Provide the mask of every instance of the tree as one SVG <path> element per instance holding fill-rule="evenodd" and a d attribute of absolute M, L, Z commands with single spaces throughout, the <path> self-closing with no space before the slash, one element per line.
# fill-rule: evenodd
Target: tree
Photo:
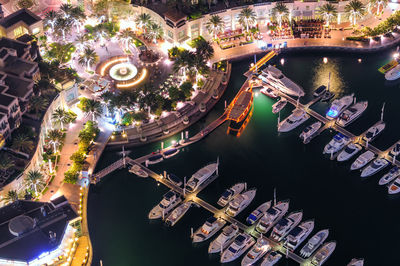
<path fill-rule="evenodd" d="M 45 183 L 43 179 L 43 176 L 41 172 L 37 170 L 29 170 L 25 178 L 25 182 L 27 186 L 30 190 L 34 192 L 35 196 L 36 195 L 43 190 L 46 184 Z"/>
<path fill-rule="evenodd" d="M 29 109 L 30 111 L 34 111 L 35 114 L 39 114 L 41 111 L 45 111 L 47 108 L 49 103 L 48 99 L 45 98 L 41 96 L 33 96 L 29 101 Z"/>
<path fill-rule="evenodd" d="M 275 7 L 272 9 L 272 13 L 274 17 L 276 17 L 278 23 L 280 28 L 282 27 L 282 22 L 284 17 L 285 18 L 287 17 L 289 13 L 289 9 L 287 7 L 284 3 L 278 2 Z"/>
<path fill-rule="evenodd" d="M 15 149 L 21 152 L 29 153 L 34 148 L 34 144 L 33 142 L 27 134 L 23 133 L 19 133 L 13 138 L 11 148 L 14 149 Z"/>
<path fill-rule="evenodd" d="M 64 17 L 57 17 L 55 24 L 55 33 L 60 32 L 62 33 L 62 37 L 64 41 L 65 39 L 66 34 L 68 34 L 71 29 L 71 25 L 72 21 Z"/>
<path fill-rule="evenodd" d="M 129 49 L 129 46 L 132 41 L 134 38 L 135 34 L 132 30 L 128 29 L 125 29 L 119 33 L 118 38 L 124 45 L 126 49 Z"/>
<path fill-rule="evenodd" d="M 357 0 L 351 0 L 345 7 L 345 11 L 347 14 L 353 26 L 356 25 L 356 19 L 361 17 L 366 13 L 366 9 L 364 5 L 361 1 Z"/>
<path fill-rule="evenodd" d="M 239 14 L 239 23 L 246 28 L 246 32 L 250 31 L 249 30 L 250 25 L 254 24 L 256 20 L 256 15 L 254 11 L 251 8 L 247 7 L 243 9 L 242 9 L 240 13 Z"/>
<path fill-rule="evenodd" d="M 58 43 L 54 43 L 50 44 L 50 50 L 48 50 L 48 55 L 50 58 L 54 58 L 59 63 L 55 66 L 58 68 L 60 63 L 65 63 L 71 60 L 72 53 L 75 49 L 74 45 L 71 43 L 65 43 L 65 44 L 56 42 Z"/>
<path fill-rule="evenodd" d="M 90 67 L 98 62 L 99 58 L 95 50 L 89 47 L 85 47 L 83 53 L 79 56 L 78 63 L 83 66 L 86 66 L 86 68 L 88 71 Z"/>
<path fill-rule="evenodd" d="M 46 12 L 44 20 L 44 25 L 46 26 L 50 26 L 53 32 L 54 32 L 55 25 L 57 20 L 59 16 L 58 13 L 52 10 L 47 12 Z"/>
<path fill-rule="evenodd" d="M 223 31 L 224 29 L 224 22 L 223 22 L 221 17 L 217 15 L 212 15 L 210 19 L 206 22 L 206 29 L 207 29 L 209 33 L 214 35 L 214 39 L 217 39 L 217 34 Z"/>
<path fill-rule="evenodd" d="M 145 13 L 140 13 L 135 19 L 135 21 L 137 28 L 142 29 L 144 29 L 144 32 L 146 32 L 148 27 L 149 27 L 152 22 L 151 16 L 149 14 Z"/>
<path fill-rule="evenodd" d="M 210 43 L 203 38 L 201 37 L 199 37 L 193 41 L 193 45 L 192 47 L 196 49 L 196 54 L 201 57 L 205 60 L 208 60 L 212 58 L 214 54 L 214 49 Z"/>
<path fill-rule="evenodd" d="M 90 120 L 94 121 L 95 119 L 96 118 L 101 116 L 102 112 L 102 107 L 100 102 L 93 99 L 82 98 L 79 104 L 79 108 L 85 113 L 92 116 L 92 119 Z"/>
<path fill-rule="evenodd" d="M 9 190 L 5 196 L 2 200 L 5 204 L 9 204 L 14 202 L 18 200 L 19 198 L 18 194 L 16 190 Z"/>
<path fill-rule="evenodd" d="M 62 130 L 64 129 L 64 124 L 68 123 L 68 116 L 66 111 L 62 107 L 58 107 L 58 108 L 54 110 L 53 115 L 52 113 L 53 124 L 58 125 L 60 125 Z"/>
<path fill-rule="evenodd" d="M 321 6 L 316 10 L 318 15 L 323 16 L 327 24 L 328 27 L 332 19 L 337 17 L 337 10 L 335 6 L 330 3 L 327 3 Z"/>
<path fill-rule="evenodd" d="M 187 72 L 189 72 L 194 66 L 194 58 L 196 57 L 195 53 L 192 52 L 188 50 L 182 50 L 175 60 L 173 66 L 173 71 L 176 73 L 182 70 L 184 76 L 186 76 Z"/>
<path fill-rule="evenodd" d="M 80 27 L 82 26 L 82 22 L 84 21 L 86 17 L 84 11 L 79 7 L 74 7 L 70 10 L 69 14 L 72 21 L 72 26 L 73 24 L 76 28 L 78 33 L 80 32 Z"/>
<path fill-rule="evenodd" d="M 376 6 L 377 10 L 376 11 L 376 16 L 377 14 L 378 16 L 381 11 L 380 7 L 385 8 L 387 6 L 388 2 L 388 0 L 369 0 L 370 5 L 372 6 Z"/>
<path fill-rule="evenodd" d="M 60 6 L 60 11 L 64 18 L 67 19 L 70 17 L 73 9 L 73 6 L 71 4 L 65 3 Z"/>
<path fill-rule="evenodd" d="M 9 156 L 4 153 L 0 155 L 0 169 L 1 171 L 5 171 L 15 166 L 15 164 L 13 160 L 11 160 Z"/>
<path fill-rule="evenodd" d="M 53 153 L 56 154 L 57 152 L 57 147 L 61 142 L 63 137 L 63 133 L 59 130 L 54 129 L 47 131 L 47 136 L 49 140 L 50 144 L 54 145 L 53 146 Z"/>
<path fill-rule="evenodd" d="M 157 39 L 161 39 L 162 38 L 164 34 L 162 26 L 153 22 L 148 26 L 148 30 L 147 35 L 155 44 Z"/>

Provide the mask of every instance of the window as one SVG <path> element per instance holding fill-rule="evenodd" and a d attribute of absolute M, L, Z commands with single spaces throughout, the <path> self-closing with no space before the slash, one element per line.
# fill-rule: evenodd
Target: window
<path fill-rule="evenodd" d="M 35 34 L 33 35 L 40 33 L 40 28 L 38 27 L 36 28 L 34 28 L 32 32 L 32 34 Z"/>
<path fill-rule="evenodd" d="M 15 38 L 17 38 L 25 34 L 27 31 L 23 26 L 19 26 L 21 27 L 16 27 L 18 28 L 14 29 L 14 34 Z"/>
<path fill-rule="evenodd" d="M 173 34 L 169 29 L 167 33 L 167 34 L 169 38 L 173 39 Z"/>

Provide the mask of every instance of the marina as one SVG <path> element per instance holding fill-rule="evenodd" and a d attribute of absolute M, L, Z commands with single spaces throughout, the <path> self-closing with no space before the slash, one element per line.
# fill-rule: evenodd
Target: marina
<path fill-rule="evenodd" d="M 363 134 L 358 134 L 356 135 L 355 133 L 355 136 L 359 136 Z M 348 257 L 347 262 L 350 261 L 351 258 L 349 258 Z M 327 127 L 323 130 L 329 129 L 329 127 Z M 186 236 L 188 238 L 189 233 L 187 233 Z M 208 217 L 204 217 L 203 223 L 204 221 L 204 220 Z M 369 143 L 370 149 L 372 145 L 370 144 Z M 341 242 L 339 242 L 339 247 L 341 244 Z M 320 147 L 320 149 L 324 148 L 322 147 L 324 146 Z M 319 142 L 319 140 L 315 141 L 318 142 Z M 319 219 L 316 216 L 317 220 Z M 254 206 L 254 208 L 256 207 L 258 206 Z M 218 194 L 218 195 L 219 196 L 221 194 Z M 165 162 L 162 163 L 165 164 Z M 310 144 L 313 145 L 315 144 Z M 246 180 L 245 178 L 244 181 Z M 268 199 L 263 199 L 266 200 Z M 356 255 L 358 254 L 353 254 Z M 262 97 L 264 97 L 263 95 Z M 321 132 L 323 132 L 322 130 Z M 372 144 L 374 145 L 376 144 Z M 180 154 L 179 156 L 181 156 Z M 222 192 L 218 192 L 220 193 Z M 192 211 L 191 209 L 190 211 Z M 249 211 L 251 211 L 250 209 Z M 295 101 L 294 102 L 295 104 Z M 231 184 L 232 186 L 232 183 Z"/>

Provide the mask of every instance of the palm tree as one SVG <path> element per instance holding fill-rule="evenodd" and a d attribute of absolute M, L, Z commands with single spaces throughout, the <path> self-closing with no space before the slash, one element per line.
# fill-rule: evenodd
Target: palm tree
<path fill-rule="evenodd" d="M 376 14 L 377 16 L 381 12 L 380 7 L 385 8 L 387 6 L 388 2 L 388 0 L 370 0 L 369 3 L 370 6 L 376 6 L 377 9 Z"/>
<path fill-rule="evenodd" d="M 62 37 L 64 41 L 65 40 L 65 36 L 71 29 L 71 20 L 67 19 L 63 17 L 59 17 L 56 19 L 55 26 L 55 33 L 58 31 L 62 33 Z"/>
<path fill-rule="evenodd" d="M 79 7 L 73 7 L 70 12 L 70 17 L 72 21 L 72 24 L 75 25 L 78 33 L 80 32 L 80 28 L 82 24 L 82 22 L 86 17 L 84 11 Z"/>
<path fill-rule="evenodd" d="M 148 32 L 147 34 L 154 43 L 156 43 L 156 40 L 162 38 L 164 33 L 162 28 L 161 25 L 154 23 L 150 23 L 150 25 L 148 27 Z"/>
<path fill-rule="evenodd" d="M 48 99 L 44 98 L 46 97 L 38 96 L 33 96 L 29 101 L 29 110 L 33 111 L 36 113 L 34 114 L 38 114 L 42 111 L 44 111 L 46 110 L 49 103 Z"/>
<path fill-rule="evenodd" d="M 239 14 L 239 22 L 242 26 L 246 27 L 246 32 L 250 31 L 249 30 L 249 26 L 255 23 L 256 19 L 256 15 L 254 11 L 251 8 L 247 7 L 243 9 L 242 9 L 240 13 Z"/>
<path fill-rule="evenodd" d="M 223 22 L 221 17 L 217 15 L 212 15 L 210 19 L 207 21 L 206 26 L 207 29 L 209 33 L 214 35 L 214 39 L 217 39 L 217 34 L 223 31 L 224 29 L 224 22 Z"/>
<path fill-rule="evenodd" d="M 151 16 L 149 14 L 145 13 L 141 13 L 135 18 L 135 22 L 138 28 L 142 28 L 146 33 L 147 28 L 152 22 Z"/>
<path fill-rule="evenodd" d="M 11 160 L 9 156 L 5 154 L 2 154 L 0 157 L 0 170 L 5 171 L 15 166 L 15 164 L 13 160 Z"/>
<path fill-rule="evenodd" d="M 118 39 L 124 44 L 126 49 L 129 49 L 129 45 L 134 38 L 135 34 L 132 30 L 128 29 L 124 29 L 126 30 L 121 31 L 118 36 Z"/>
<path fill-rule="evenodd" d="M 55 155 L 57 152 L 57 146 L 60 144 L 63 137 L 63 133 L 59 130 L 53 129 L 47 132 L 47 137 L 49 138 L 50 144 L 54 145 L 53 146 L 53 151 Z"/>
<path fill-rule="evenodd" d="M 356 26 L 356 19 L 363 16 L 366 12 L 366 9 L 363 3 L 359 0 L 351 0 L 345 7 L 345 11 L 349 17 L 349 19 L 354 27 L 355 24 Z"/>
<path fill-rule="evenodd" d="M 63 108 L 59 107 L 58 108 L 54 110 L 53 115 L 52 113 L 53 124 L 60 124 L 62 131 L 64 128 L 64 123 L 67 123 L 67 113 Z"/>
<path fill-rule="evenodd" d="M 34 143 L 33 142 L 28 135 L 23 133 L 20 133 L 14 137 L 12 141 L 12 146 L 11 144 L 12 149 L 15 149 L 21 152 L 29 153 L 34 147 Z"/>
<path fill-rule="evenodd" d="M 280 2 L 276 4 L 276 6 L 272 9 L 272 13 L 274 17 L 275 16 L 278 22 L 280 29 L 282 26 L 282 20 L 287 17 L 289 13 L 289 8 L 288 10 L 287 6 L 283 3 Z"/>
<path fill-rule="evenodd" d="M 211 42 L 209 42 L 202 38 L 199 38 L 195 43 L 194 47 L 196 50 L 196 54 L 198 55 L 206 61 L 212 58 L 214 54 L 214 49 L 210 43 Z"/>
<path fill-rule="evenodd" d="M 66 4 L 62 4 L 60 7 L 60 10 L 66 20 L 67 19 L 70 17 L 73 10 L 74 9 L 72 5 L 67 3 Z"/>
<path fill-rule="evenodd" d="M 328 27 L 329 25 L 329 24 L 332 19 L 337 17 L 337 10 L 335 6 L 330 3 L 327 3 L 321 6 L 316 10 L 318 15 L 323 16 L 326 21 Z"/>
<path fill-rule="evenodd" d="M 101 116 L 103 110 L 100 102 L 93 99 L 87 99 L 86 101 L 85 99 L 83 106 L 82 105 L 82 110 L 87 114 L 92 116 L 92 121 L 96 120 L 94 119 Z"/>
<path fill-rule="evenodd" d="M 53 11 L 48 11 L 45 15 L 44 22 L 45 26 L 50 26 L 53 32 L 58 17 L 59 17 L 58 13 L 52 10 Z"/>
<path fill-rule="evenodd" d="M 84 46 L 88 40 L 87 35 L 83 34 L 76 36 L 75 43 L 76 41 L 78 45 L 78 49 L 81 51 L 83 50 Z"/>
<path fill-rule="evenodd" d="M 183 76 L 186 76 L 186 73 L 190 71 L 194 66 L 194 59 L 196 56 L 194 53 L 188 50 L 183 50 L 176 58 L 173 65 L 173 71 L 176 73 L 180 71 L 181 69 L 183 72 Z"/>
<path fill-rule="evenodd" d="M 99 58 L 95 50 L 89 47 L 85 47 L 83 53 L 79 56 L 78 63 L 83 66 L 86 66 L 86 68 L 88 71 L 90 67 L 98 62 Z"/>
<path fill-rule="evenodd" d="M 37 170 L 29 170 L 25 178 L 25 180 L 27 187 L 29 187 L 30 190 L 34 192 L 35 196 L 36 195 L 43 190 L 46 184 L 45 183 L 43 179 L 43 176 L 41 172 Z"/>
<path fill-rule="evenodd" d="M 5 202 L 5 204 L 9 204 L 14 202 L 18 200 L 19 198 L 18 194 L 16 190 L 9 190 L 5 196 L 5 197 L 1 200 Z"/>

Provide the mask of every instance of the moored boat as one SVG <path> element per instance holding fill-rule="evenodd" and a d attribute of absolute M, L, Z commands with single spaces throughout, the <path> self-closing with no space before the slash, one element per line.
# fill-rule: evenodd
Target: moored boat
<path fill-rule="evenodd" d="M 349 138 L 341 133 L 337 133 L 328 144 L 324 147 L 323 154 L 334 154 L 342 149 L 351 141 L 350 138 Z"/>
<path fill-rule="evenodd" d="M 321 244 L 325 241 L 329 234 L 329 230 L 327 229 L 317 232 L 313 237 L 312 236 L 309 240 L 303 247 L 300 252 L 300 255 L 306 258 L 308 258 Z"/>
<path fill-rule="evenodd" d="M 388 194 L 396 194 L 400 192 L 400 177 L 399 177 L 397 178 L 396 178 L 394 182 L 391 183 L 388 187 Z"/>
<path fill-rule="evenodd" d="M 291 230 L 299 224 L 301 220 L 303 215 L 302 211 L 296 211 L 298 212 L 293 212 L 288 215 L 287 217 L 283 218 L 277 222 L 277 223 L 274 227 L 270 236 L 273 240 L 277 241 L 281 241 Z"/>
<path fill-rule="evenodd" d="M 239 230 L 238 226 L 232 224 L 223 228 L 223 229 L 219 236 L 211 242 L 208 249 L 208 253 L 214 253 L 221 252 L 221 247 L 223 251 L 226 247 L 232 243 L 236 235 L 238 234 Z"/>
<path fill-rule="evenodd" d="M 178 194 L 172 190 L 169 190 L 163 197 L 163 198 L 160 203 L 155 206 L 149 213 L 148 218 L 151 219 L 157 219 L 162 218 L 164 219 L 182 200 L 179 194 Z"/>
<path fill-rule="evenodd" d="M 276 264 L 282 257 L 282 255 L 276 251 L 271 251 L 266 255 L 264 259 L 260 265 L 261 266 L 272 266 Z"/>
<path fill-rule="evenodd" d="M 148 158 L 145 163 L 146 163 L 146 165 L 156 164 L 162 161 L 163 161 L 164 158 L 163 157 L 161 154 L 158 154 L 154 155 Z"/>
<path fill-rule="evenodd" d="M 227 205 L 235 196 L 243 191 L 246 187 L 246 183 L 239 183 L 232 186 L 232 187 L 225 190 L 222 194 L 217 203 L 219 206 L 223 207 Z"/>
<path fill-rule="evenodd" d="M 217 218 L 211 215 L 201 227 L 197 229 L 193 235 L 193 239 L 192 240 L 194 243 L 201 242 L 205 241 L 211 237 L 217 232 L 226 224 L 225 220 L 219 217 Z"/>
<path fill-rule="evenodd" d="M 179 153 L 179 149 L 175 148 L 170 148 L 172 149 L 168 149 L 168 150 L 163 152 L 163 154 L 162 154 L 165 159 L 170 158 L 174 156 Z"/>
<path fill-rule="evenodd" d="M 306 127 L 299 136 L 303 141 L 304 144 L 308 143 L 309 141 L 314 135 L 320 129 L 322 125 L 322 123 L 318 121 Z"/>
<path fill-rule="evenodd" d="M 288 210 L 289 206 L 289 200 L 284 200 L 286 201 L 281 201 L 279 202 L 275 205 L 267 210 L 265 214 L 262 216 L 257 225 L 256 228 L 257 231 L 264 234 L 268 232 L 270 228 L 286 214 Z"/>
<path fill-rule="evenodd" d="M 336 247 L 336 243 L 335 241 L 331 241 L 324 244 L 313 256 L 311 260 L 311 262 L 314 266 L 315 265 L 319 266 L 326 262 L 326 261 L 331 255 L 334 251 Z"/>
<path fill-rule="evenodd" d="M 242 233 L 237 236 L 236 237 L 232 244 L 221 254 L 220 262 L 223 263 L 231 262 L 239 257 L 255 243 L 255 241 L 253 237 L 246 233 Z"/>
<path fill-rule="evenodd" d="M 326 118 L 330 120 L 338 118 L 341 113 L 352 103 L 354 98 L 354 94 L 350 94 L 352 95 L 345 96 L 339 99 L 334 100 L 331 105 L 329 110 L 328 110 L 326 114 Z"/>
<path fill-rule="evenodd" d="M 389 163 L 386 159 L 382 158 L 377 158 L 364 169 L 363 170 L 361 173 L 361 177 L 366 177 L 371 176 L 375 174 L 383 169 L 389 165 Z"/>
<path fill-rule="evenodd" d="M 385 79 L 389 81 L 393 81 L 398 79 L 399 77 L 400 79 L 400 65 L 397 65 L 397 66 L 385 73 Z"/>
<path fill-rule="evenodd" d="M 254 188 L 241 193 L 236 195 L 229 203 L 228 207 L 225 211 L 225 213 L 229 216 L 234 217 L 236 216 L 248 206 L 254 198 L 256 194 L 256 189 Z"/>
<path fill-rule="evenodd" d="M 340 114 L 338 120 L 337 118 L 336 123 L 340 126 L 345 127 L 355 121 L 366 109 L 368 105 L 368 101 L 361 101 L 363 102 L 358 102 L 354 104 L 347 109 L 341 114 Z"/>
<path fill-rule="evenodd" d="M 262 204 L 256 209 L 247 217 L 246 222 L 251 225 L 258 221 L 265 213 L 271 206 L 271 202 L 273 201 L 269 201 Z"/>
<path fill-rule="evenodd" d="M 363 266 L 364 264 L 364 260 L 363 258 L 357 259 L 359 258 L 354 258 L 346 265 L 349 266 Z"/>
<path fill-rule="evenodd" d="M 363 137 L 363 140 L 369 142 L 373 141 L 378 135 L 380 135 L 385 128 L 385 122 L 382 121 L 376 125 L 369 128 Z"/>
<path fill-rule="evenodd" d="M 315 97 L 319 97 L 323 95 L 324 95 L 325 91 L 326 93 L 327 87 L 324 85 L 319 86 L 315 91 L 314 89 L 313 96 Z"/>
<path fill-rule="evenodd" d="M 179 186 L 179 187 L 183 185 L 183 183 L 182 179 L 175 175 L 171 173 L 170 172 L 167 176 L 167 178 L 169 181 L 177 186 Z"/>
<path fill-rule="evenodd" d="M 286 94 L 293 95 L 291 96 L 301 97 L 305 95 L 304 90 L 297 84 L 285 76 L 282 72 L 282 71 L 271 65 L 269 65 L 264 69 L 262 71 L 260 76 L 259 74 L 259 78 L 264 82 L 267 83 L 276 89 Z"/>
<path fill-rule="evenodd" d="M 361 168 L 363 167 L 375 158 L 375 154 L 371 151 L 368 150 L 361 154 L 352 164 L 350 169 L 352 170 L 356 170 Z"/>
<path fill-rule="evenodd" d="M 218 162 L 216 163 L 211 163 L 200 169 L 195 173 L 192 176 L 186 184 L 185 188 L 186 192 L 191 193 L 195 191 L 217 171 L 218 167 Z"/>
<path fill-rule="evenodd" d="M 400 153 L 400 141 L 398 141 L 393 147 L 390 152 L 391 155 L 394 156 L 398 156 Z"/>
<path fill-rule="evenodd" d="M 275 115 L 276 114 L 282 110 L 286 105 L 287 104 L 287 100 L 283 98 L 277 102 L 273 105 L 272 106 L 272 111 Z"/>
<path fill-rule="evenodd" d="M 355 155 L 362 150 L 362 146 L 358 144 L 354 143 L 350 143 L 341 151 L 337 157 L 337 161 L 346 161 L 353 157 Z"/>
<path fill-rule="evenodd" d="M 314 228 L 314 220 L 311 220 L 303 222 L 290 231 L 286 238 L 286 241 L 284 245 L 287 248 L 291 251 L 294 251 L 311 233 Z"/>
<path fill-rule="evenodd" d="M 140 167 L 139 165 L 135 164 L 133 165 L 129 168 L 129 172 L 137 175 L 137 176 L 145 178 L 149 176 L 147 172 Z"/>
<path fill-rule="evenodd" d="M 323 95 L 321 99 L 322 102 L 327 102 L 331 100 L 335 95 L 334 93 L 328 90 L 323 94 Z"/>
<path fill-rule="evenodd" d="M 278 96 L 278 94 L 271 88 L 267 86 L 260 90 L 261 93 L 271 98 L 277 98 Z"/>
<path fill-rule="evenodd" d="M 192 203 L 193 202 L 184 202 L 173 210 L 168 216 L 165 221 L 165 223 L 169 226 L 174 226 L 184 215 L 189 209 L 191 207 Z"/>
<path fill-rule="evenodd" d="M 243 258 L 241 264 L 243 266 L 248 266 L 253 265 L 260 259 L 270 250 L 271 250 L 271 247 L 267 239 L 260 237 L 257 241 L 256 243 Z"/>
<path fill-rule="evenodd" d="M 287 132 L 295 128 L 310 118 L 310 116 L 303 110 L 298 108 L 294 110 L 293 110 L 292 114 L 286 118 L 286 119 L 279 123 L 278 128 L 278 132 Z"/>
<path fill-rule="evenodd" d="M 400 175 L 400 168 L 398 166 L 394 166 L 394 167 L 390 169 L 390 171 L 383 176 L 379 181 L 379 185 L 384 185 L 390 182 L 396 178 Z"/>

